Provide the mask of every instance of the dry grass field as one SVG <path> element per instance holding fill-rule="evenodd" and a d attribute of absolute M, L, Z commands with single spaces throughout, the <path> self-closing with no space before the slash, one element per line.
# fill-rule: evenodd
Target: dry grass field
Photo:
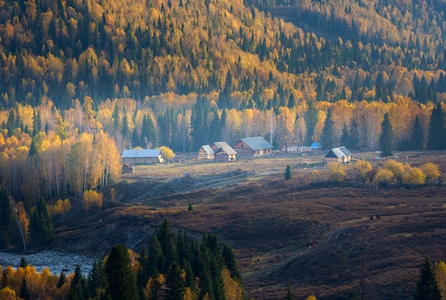
<path fill-rule="evenodd" d="M 185 230 L 198 237 L 205 232 L 216 234 L 222 242 L 231 244 L 235 250 L 248 299 L 284 299 L 288 285 L 299 300 L 313 293 L 319 299 L 345 299 L 354 293 L 364 299 L 408 299 L 412 294 L 425 255 L 433 261 L 446 260 L 446 187 L 433 184 L 413 187 L 391 186 L 385 189 L 368 186 L 364 187 L 350 178 L 340 185 L 327 184 L 309 185 L 312 172 L 317 169 L 323 179 L 328 171 L 318 165 L 322 161 L 323 153 L 303 157 L 292 155 L 227 163 L 205 163 L 188 160 L 163 165 L 137 166 L 133 173 L 124 175 L 121 182 L 102 190 L 107 200 L 112 198 L 112 188 L 115 201 L 102 210 L 82 216 L 81 222 L 76 208 L 56 221 L 57 238 L 51 248 L 85 254 L 104 254 L 114 243 L 121 242 L 136 250 L 149 240 L 150 235 L 164 219 L 168 219 L 174 228 Z M 446 172 L 446 152 L 397 153 L 397 160 L 415 166 L 428 162 L 436 163 Z M 290 164 L 294 177 L 288 181 L 284 180 L 285 167 Z M 361 153 L 353 156 L 373 159 L 373 153 Z M 370 220 L 370 216 L 380 213 L 381 219 Z M 377 167 L 384 162 L 377 160 L 372 163 Z M 346 166 L 347 174 L 351 173 L 351 166 Z"/>

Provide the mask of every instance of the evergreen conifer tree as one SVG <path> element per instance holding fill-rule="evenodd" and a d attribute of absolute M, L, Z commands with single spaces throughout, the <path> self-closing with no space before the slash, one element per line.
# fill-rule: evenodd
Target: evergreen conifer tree
<path fill-rule="evenodd" d="M 25 257 L 21 257 L 21 258 L 20 262 L 19 267 L 24 269 L 25 268 L 28 266 L 28 262 L 26 258 Z"/>
<path fill-rule="evenodd" d="M 47 209 L 46 203 L 42 197 L 38 201 L 35 209 L 31 215 L 30 220 L 30 236 L 33 243 L 37 245 L 41 245 L 45 244 L 49 242 L 53 239 L 54 235 L 54 231 L 51 219 Z"/>
<path fill-rule="evenodd" d="M 351 148 L 349 144 L 350 140 L 348 129 L 346 124 L 344 123 L 342 130 L 342 132 L 340 140 L 341 145 L 348 147 L 346 148 Z"/>
<path fill-rule="evenodd" d="M 169 268 L 166 277 L 167 292 L 166 293 L 166 299 L 174 300 L 179 299 L 183 299 L 183 297 L 185 290 L 185 284 L 183 279 L 181 270 L 177 262 L 173 262 L 173 263 Z"/>
<path fill-rule="evenodd" d="M 195 151 L 199 149 L 203 145 L 207 144 L 208 130 L 207 116 L 209 111 L 207 101 L 204 97 L 198 97 L 196 104 L 193 106 L 190 123 L 191 125 L 191 145 L 192 149 L 191 150 Z"/>
<path fill-rule="evenodd" d="M 122 244 L 117 244 L 112 247 L 107 260 L 105 263 L 104 269 L 107 279 L 107 288 L 108 294 L 113 300 L 124 299 L 132 300 L 138 298 L 138 297 L 135 279 L 131 269 L 131 263 L 127 247 Z"/>
<path fill-rule="evenodd" d="M 385 113 L 383 123 L 382 121 L 381 128 L 381 134 L 379 138 L 379 148 L 381 152 L 381 156 L 386 157 L 391 156 L 393 155 L 394 139 L 393 129 L 390 121 L 390 117 L 388 113 Z"/>
<path fill-rule="evenodd" d="M 292 175 L 291 166 L 288 164 L 286 167 L 285 176 L 284 174 L 285 180 L 289 180 L 292 179 Z"/>
<path fill-rule="evenodd" d="M 141 139 L 140 144 L 144 145 L 144 148 L 149 149 L 158 147 L 158 136 L 152 117 L 148 114 L 146 114 L 143 119 L 142 127 L 141 132 Z"/>
<path fill-rule="evenodd" d="M 58 280 L 57 288 L 59 288 L 60 289 L 63 285 L 65 283 L 66 277 L 65 272 L 62 270 L 59 276 L 59 282 Z"/>
<path fill-rule="evenodd" d="M 321 148 L 324 150 L 328 150 L 334 147 L 335 147 L 334 126 L 334 122 L 333 122 L 331 109 L 329 109 L 325 120 L 324 125 L 322 132 L 321 139 Z"/>
<path fill-rule="evenodd" d="M 236 279 L 240 281 L 241 281 L 241 275 L 239 270 L 236 264 L 235 255 L 233 250 L 232 247 L 228 246 L 229 245 L 224 245 L 222 253 L 223 258 L 226 266 L 230 272 L 232 278 Z"/>
<path fill-rule="evenodd" d="M 430 119 L 428 136 L 427 147 L 428 150 L 439 150 L 446 149 L 446 114 L 443 109 L 441 103 L 437 103 L 437 104 L 432 111 Z"/>
<path fill-rule="evenodd" d="M 100 290 L 106 286 L 106 276 L 104 270 L 104 264 L 103 260 L 98 260 L 100 261 L 94 261 L 92 267 L 92 268 L 89 273 L 87 279 L 87 283 L 88 291 L 90 298 L 95 298 L 93 297 L 97 296 L 99 290 Z"/>
<path fill-rule="evenodd" d="M 291 93 L 289 97 L 287 107 L 291 109 L 295 107 L 296 103 L 296 101 L 295 97 L 293 93 Z"/>
<path fill-rule="evenodd" d="M 85 281 L 82 275 L 81 269 L 79 264 L 77 264 L 75 270 L 73 279 L 72 279 L 68 293 L 68 300 L 81 300 L 85 299 Z"/>
<path fill-rule="evenodd" d="M 165 274 L 167 273 L 168 269 L 171 264 L 176 261 L 178 262 L 178 258 L 176 246 L 176 241 L 174 232 L 171 229 L 169 222 L 165 219 L 158 229 L 157 233 L 157 237 L 161 246 L 162 252 L 164 259 L 161 269 L 159 269 L 160 273 Z"/>
<path fill-rule="evenodd" d="M 305 114 L 304 118 L 306 123 L 307 129 L 306 137 L 305 140 L 305 144 L 307 145 L 311 145 L 313 141 L 314 130 L 317 122 L 318 120 L 318 113 L 316 108 L 311 100 L 308 104 L 308 108 Z"/>
<path fill-rule="evenodd" d="M 10 240 L 10 233 L 12 225 L 13 219 L 13 212 L 12 207 L 9 196 L 5 187 L 1 185 L 0 190 L 0 247 L 5 247 Z"/>
<path fill-rule="evenodd" d="M 416 150 L 423 150 L 424 148 L 424 141 L 425 135 L 423 130 L 421 126 L 421 122 L 419 116 L 417 115 L 414 122 L 412 129 L 411 138 L 410 145 L 411 143 L 411 149 Z"/>
<path fill-rule="evenodd" d="M 346 146 L 350 149 L 357 149 L 359 144 L 360 138 L 359 139 L 358 125 L 356 121 L 354 120 L 352 120 L 350 125 L 349 136 L 349 140 Z"/>
<path fill-rule="evenodd" d="M 27 285 L 26 277 L 25 279 L 24 277 L 20 288 L 19 295 L 19 297 L 24 300 L 27 300 L 31 298 L 31 295 Z"/>
<path fill-rule="evenodd" d="M 414 300 L 441 300 L 441 295 L 433 270 L 432 265 L 427 257 L 426 257 L 423 264 L 422 268 L 421 268 L 418 282 L 416 284 L 416 289 L 414 293 Z"/>

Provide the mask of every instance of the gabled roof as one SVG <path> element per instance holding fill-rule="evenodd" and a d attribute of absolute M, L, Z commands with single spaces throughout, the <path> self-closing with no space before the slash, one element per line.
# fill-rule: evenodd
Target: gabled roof
<path fill-rule="evenodd" d="M 237 152 L 225 142 L 214 142 L 214 144 L 218 149 L 222 149 L 226 154 L 231 155 L 237 154 Z M 215 152 L 217 152 L 216 150 Z"/>
<path fill-rule="evenodd" d="M 329 154 L 333 153 L 337 158 L 347 157 L 348 156 L 352 156 L 351 152 L 346 148 L 343 145 L 342 147 L 332 148 L 326 156 L 327 157 L 333 157 Z"/>
<path fill-rule="evenodd" d="M 263 137 L 260 136 L 256 137 L 252 137 L 240 139 L 249 146 L 248 147 L 252 149 L 253 150 L 257 150 L 272 149 L 273 147 L 271 144 L 266 141 Z"/>
<path fill-rule="evenodd" d="M 146 149 L 138 150 L 130 149 L 126 149 L 123 151 L 122 158 L 158 158 L 160 154 L 160 150 L 158 149 Z"/>
<path fill-rule="evenodd" d="M 339 147 L 339 149 L 347 156 L 352 156 L 351 152 L 344 146 Z"/>
<path fill-rule="evenodd" d="M 201 147 L 207 155 L 213 155 L 214 153 L 214 152 L 210 145 L 204 145 Z"/>

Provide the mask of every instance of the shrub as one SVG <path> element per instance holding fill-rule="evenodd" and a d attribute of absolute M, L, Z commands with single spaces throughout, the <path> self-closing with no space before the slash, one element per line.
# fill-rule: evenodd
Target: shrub
<path fill-rule="evenodd" d="M 393 173 L 395 180 L 400 183 L 402 182 L 403 175 L 405 171 L 405 168 L 403 164 L 394 160 L 389 160 L 385 162 L 383 167 L 389 170 Z"/>
<path fill-rule="evenodd" d="M 330 170 L 341 169 L 343 168 L 342 164 L 341 164 L 337 162 L 329 162 L 327 165 L 327 166 Z"/>
<path fill-rule="evenodd" d="M 367 178 L 366 175 L 371 169 L 372 171 L 372 166 L 368 161 L 362 160 L 358 160 L 355 164 L 353 168 L 354 170 L 355 177 L 357 180 L 361 180 L 364 182 L 365 182 Z"/>
<path fill-rule="evenodd" d="M 314 184 L 322 182 L 322 173 L 320 172 L 321 171 L 313 170 L 310 176 L 310 183 Z"/>
<path fill-rule="evenodd" d="M 424 184 L 426 180 L 426 176 L 422 171 L 420 168 L 411 168 L 410 170 L 406 172 L 403 176 L 403 184 Z"/>
<path fill-rule="evenodd" d="M 83 209 L 87 212 L 92 208 L 102 208 L 103 202 L 103 197 L 102 193 L 97 192 L 93 190 L 86 190 L 83 195 Z"/>
<path fill-rule="evenodd" d="M 336 169 L 331 171 L 330 170 L 329 178 L 330 182 L 340 183 L 343 182 L 346 176 L 346 172 L 342 169 Z"/>
<path fill-rule="evenodd" d="M 437 165 L 433 163 L 427 163 L 420 166 L 420 168 L 426 176 L 426 180 L 438 180 L 438 179 L 441 175 L 438 165 Z"/>
<path fill-rule="evenodd" d="M 160 147 L 160 152 L 164 159 L 168 161 L 169 160 L 173 159 L 175 156 L 175 154 L 169 147 L 163 146 Z"/>
<path fill-rule="evenodd" d="M 388 169 L 384 168 L 380 168 L 382 169 L 379 169 L 375 176 L 372 182 L 381 186 L 386 186 L 390 183 L 394 182 L 395 180 L 395 178 L 393 172 Z"/>
<path fill-rule="evenodd" d="M 370 169 L 372 170 L 367 171 L 365 175 L 366 179 L 366 181 L 371 182 L 373 181 L 379 169 L 375 168 Z"/>

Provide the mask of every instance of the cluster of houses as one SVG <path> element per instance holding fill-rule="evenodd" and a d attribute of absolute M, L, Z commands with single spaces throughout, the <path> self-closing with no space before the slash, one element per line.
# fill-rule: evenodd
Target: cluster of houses
<path fill-rule="evenodd" d="M 268 156 L 273 154 L 273 146 L 262 137 L 254 137 L 244 138 L 237 142 L 233 147 L 229 146 L 226 142 L 215 142 L 211 145 L 204 145 L 198 150 L 197 160 L 214 160 L 218 162 L 229 161 L 234 161 L 238 158 L 247 158 Z"/>
<path fill-rule="evenodd" d="M 225 142 L 224 141 L 216 142 L 210 145 L 203 145 L 198 151 L 197 156 L 197 160 L 203 161 L 204 160 L 220 162 L 226 162 L 235 161 L 240 158 L 252 158 L 270 156 L 273 154 L 273 146 L 262 137 L 258 136 L 259 137 L 250 137 L 241 139 L 232 147 Z M 162 163 L 164 160 L 159 149 L 143 149 L 139 150 L 129 149 L 125 149 L 122 155 L 122 161 L 124 165 L 131 166 L 139 164 L 143 164 Z M 342 146 L 340 147 L 331 149 L 324 158 L 324 163 L 326 164 L 330 162 L 349 163 L 352 155 L 349 150 Z M 312 144 L 311 149 L 320 148 L 320 145 L 314 146 Z"/>

